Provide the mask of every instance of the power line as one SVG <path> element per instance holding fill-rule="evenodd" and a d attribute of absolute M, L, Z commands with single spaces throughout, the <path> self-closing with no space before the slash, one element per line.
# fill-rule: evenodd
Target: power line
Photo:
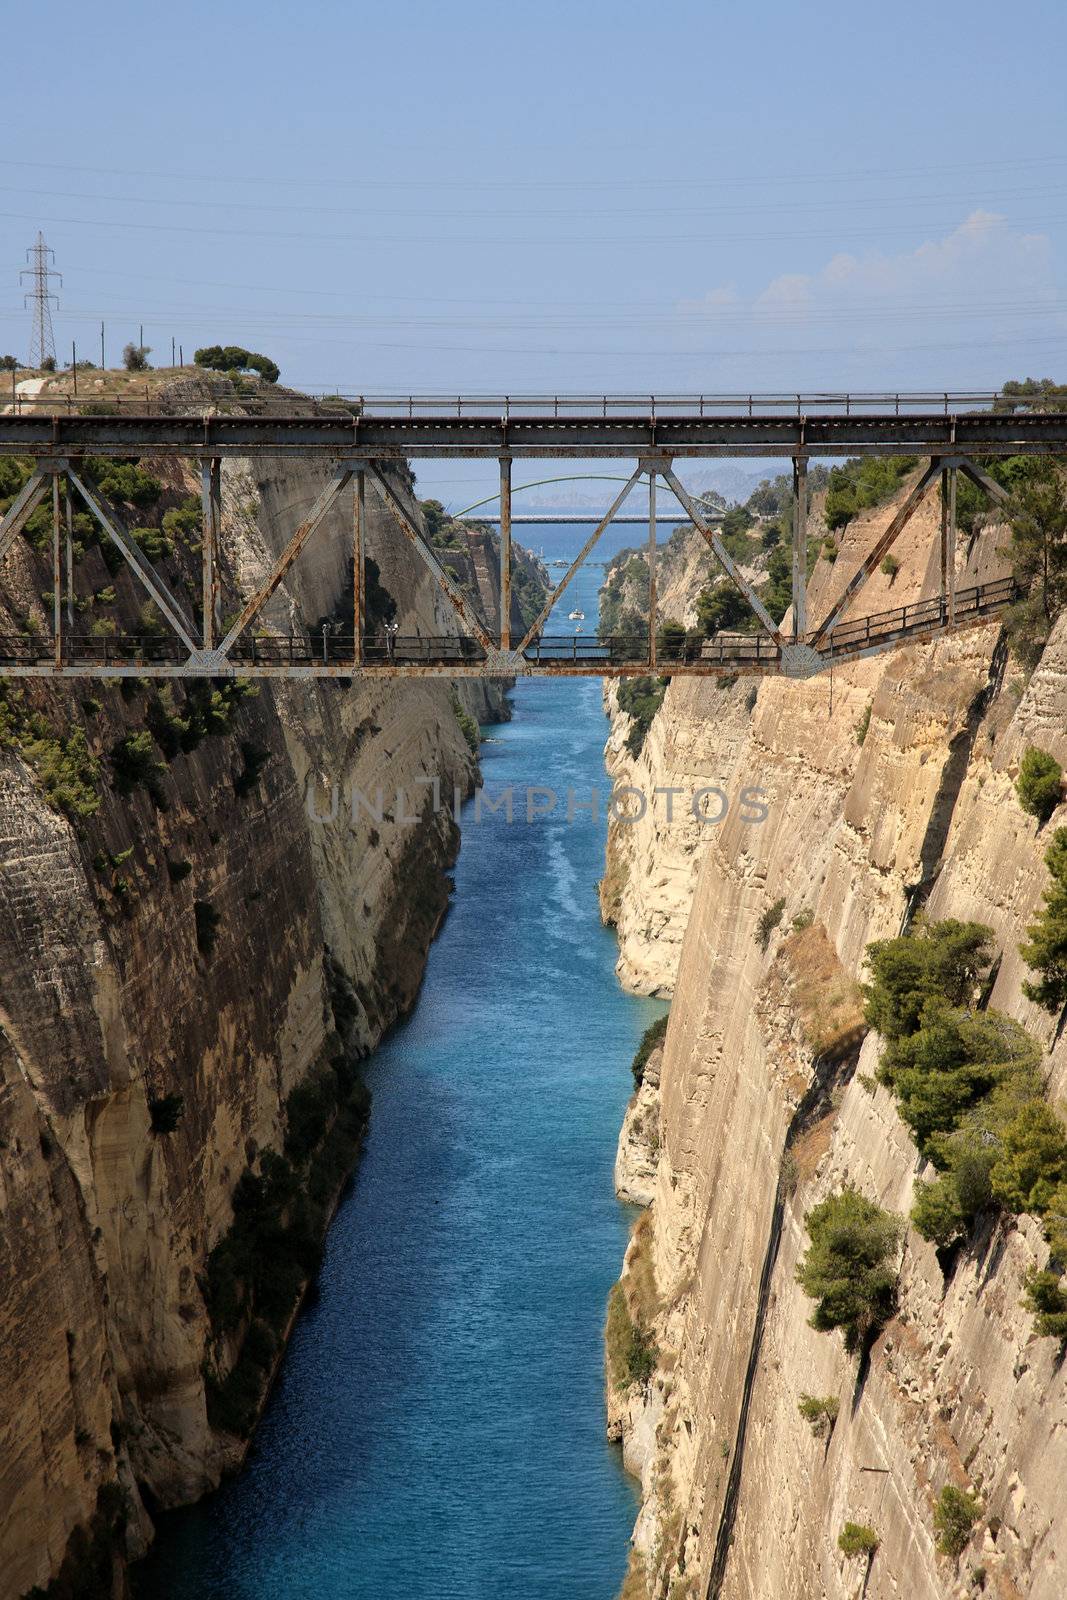
<path fill-rule="evenodd" d="M 29 366 L 41 369 L 47 360 L 55 361 L 55 347 L 51 313 L 52 301 L 58 306 L 58 297 L 50 293 L 49 280 L 54 277 L 62 284 L 62 276 L 48 265 L 49 258 L 54 259 L 54 252 L 46 245 L 42 233 L 38 231 L 36 242 L 26 252 L 27 260 L 31 261 L 31 267 L 20 270 L 20 278 L 32 277 L 34 290 L 24 295 L 24 304 L 32 299 L 34 307 L 33 329 L 29 354 Z"/>

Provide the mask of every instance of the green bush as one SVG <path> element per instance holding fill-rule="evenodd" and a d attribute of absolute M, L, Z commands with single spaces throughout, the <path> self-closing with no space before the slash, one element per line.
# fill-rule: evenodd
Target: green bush
<path fill-rule="evenodd" d="M 880 1539 L 876 1532 L 868 1526 L 854 1523 L 849 1521 L 844 1526 L 838 1538 L 838 1547 L 847 1558 L 863 1557 L 870 1562 L 879 1547 Z"/>
<path fill-rule="evenodd" d="M 669 1020 L 669 1012 L 648 1026 L 642 1036 L 632 1062 L 632 1072 L 635 1089 L 639 1089 L 643 1081 L 645 1067 L 650 1055 L 664 1040 Z"/>
<path fill-rule="evenodd" d="M 161 481 L 132 462 L 102 457 L 87 457 L 84 462 L 85 476 L 94 484 L 102 497 L 118 504 L 143 508 L 157 503 L 164 491 Z"/>
<path fill-rule="evenodd" d="M 125 345 L 123 351 L 123 364 L 127 371 L 135 372 L 145 371 L 149 368 L 148 356 L 151 352 L 151 347 L 143 345 L 135 345 L 131 342 Z"/>
<path fill-rule="evenodd" d="M 813 1434 L 819 1438 L 829 1436 L 838 1417 L 840 1402 L 836 1396 L 814 1396 L 803 1392 L 797 1406 L 801 1416 L 810 1426 Z"/>
<path fill-rule="evenodd" d="M 891 498 L 918 463 L 914 457 L 852 459 L 830 470 L 825 507 L 826 526 L 832 531 L 844 526 L 862 511 L 876 506 Z"/>
<path fill-rule="evenodd" d="M 609 1296 L 606 1332 L 606 1344 L 609 1372 L 616 1388 L 624 1389 L 635 1383 L 645 1386 L 655 1371 L 659 1352 L 652 1335 L 633 1320 L 622 1283 L 615 1283 Z"/>
<path fill-rule="evenodd" d="M 1054 1337 L 1067 1343 L 1067 1296 L 1059 1275 L 1053 1270 L 1035 1271 L 1028 1273 L 1024 1280 L 1024 1305 L 1035 1314 L 1035 1325 L 1039 1335 Z"/>
<path fill-rule="evenodd" d="M 867 965 L 873 977 L 864 989 L 866 1021 L 889 1041 L 903 1038 L 917 1030 L 926 1000 L 939 997 L 955 1008 L 973 1002 L 993 960 L 992 930 L 983 925 L 949 919 L 935 923 L 917 922 L 914 932 L 902 937 L 874 942 L 867 946 Z"/>
<path fill-rule="evenodd" d="M 857 744 L 863 746 L 869 729 L 872 712 L 872 703 L 869 703 L 863 713 L 854 726 L 854 732 Z"/>
<path fill-rule="evenodd" d="M 973 1493 L 963 1491 L 952 1485 L 944 1485 L 934 1511 L 934 1523 L 937 1536 L 937 1547 L 940 1552 L 954 1559 L 958 1558 L 969 1541 L 973 1529 L 981 1516 L 982 1506 L 978 1497 Z"/>
<path fill-rule="evenodd" d="M 797 1280 L 816 1305 L 809 1324 L 820 1332 L 840 1328 L 844 1331 L 846 1351 L 853 1352 L 865 1346 L 891 1315 L 895 1304 L 896 1269 L 889 1264 L 899 1242 L 901 1227 L 899 1220 L 849 1186 L 818 1204 L 805 1219 L 811 1243 L 796 1272 Z"/>
<path fill-rule="evenodd" d="M 625 741 L 625 747 L 632 758 L 636 759 L 642 750 L 648 731 L 655 716 L 663 701 L 667 679 L 641 676 L 634 678 L 620 680 L 617 692 L 617 702 L 620 710 L 632 717 L 632 724 Z"/>
<path fill-rule="evenodd" d="M 269 383 L 276 383 L 281 373 L 278 365 L 270 358 L 242 347 L 217 345 L 198 349 L 194 354 L 195 365 L 229 374 L 253 371 L 258 373 Z"/>
<path fill-rule="evenodd" d="M 993 1195 L 1012 1211 L 1042 1215 L 1050 1203 L 1059 1184 L 1067 1180 L 1067 1128 L 1044 1099 L 1030 1099 L 1002 1129 L 999 1154 L 990 1174 Z"/>
<path fill-rule="evenodd" d="M 177 883 L 181 882 L 190 875 L 193 869 L 192 863 L 187 860 L 172 860 L 168 859 L 166 864 L 169 878 L 171 882 Z"/>
<path fill-rule="evenodd" d="M 152 1133 L 167 1134 L 175 1131 L 185 1111 L 185 1102 L 183 1094 L 177 1093 L 149 1099 L 149 1109 Z"/>
<path fill-rule="evenodd" d="M 453 692 L 451 699 L 452 709 L 458 725 L 470 750 L 475 754 L 479 750 L 481 737 L 478 723 L 462 706 L 457 693 Z"/>
<path fill-rule="evenodd" d="M 935 1181 L 918 1184 L 911 1219 L 921 1236 L 941 1247 L 948 1246 L 967 1233 L 978 1215 L 993 1203 L 991 1172 L 997 1158 L 997 1148 L 984 1127 L 976 1126 L 972 1117 L 950 1135 L 934 1141 L 937 1164 L 944 1169 Z"/>
<path fill-rule="evenodd" d="M 209 957 L 213 953 L 217 940 L 217 929 L 222 917 L 209 901 L 194 900 L 194 917 L 197 947 L 202 956 Z"/>
<path fill-rule="evenodd" d="M 780 898 L 774 902 L 763 911 L 757 921 L 754 937 L 760 950 L 765 952 L 768 947 L 771 934 L 780 924 L 785 908 L 785 898 Z"/>
<path fill-rule="evenodd" d="M 1023 993 L 1050 1012 L 1059 1013 L 1067 1003 L 1067 828 L 1057 828 L 1044 858 L 1051 875 L 1051 882 L 1043 892 L 1044 909 L 1038 914 L 1037 921 L 1028 927 L 1029 939 L 1020 946 L 1020 952 L 1027 964 L 1041 975 L 1039 982 L 1023 982 Z"/>
<path fill-rule="evenodd" d="M 900 563 L 898 559 L 890 553 L 886 555 L 880 565 L 880 571 L 890 579 L 891 584 L 900 570 Z"/>
<path fill-rule="evenodd" d="M 129 795 L 137 786 L 143 786 L 161 809 L 165 808 L 165 797 L 161 781 L 164 768 L 156 758 L 154 741 L 151 733 L 146 730 L 136 734 L 127 734 L 113 745 L 110 756 L 116 790 L 123 795 Z"/>
<path fill-rule="evenodd" d="M 90 752 L 84 731 L 77 727 L 63 734 L 54 728 L 45 715 L 30 708 L 22 691 L 11 689 L 5 680 L 0 677 L 0 749 L 7 747 L 17 751 L 30 768 L 50 804 L 73 821 L 83 820 L 95 814 L 101 804 L 98 789 L 100 764 Z"/>
<path fill-rule="evenodd" d="M 1021 762 L 1015 788 L 1022 808 L 1043 823 L 1047 821 L 1059 803 L 1062 795 L 1063 772 L 1060 764 L 1051 754 L 1031 745 L 1026 751 Z"/>

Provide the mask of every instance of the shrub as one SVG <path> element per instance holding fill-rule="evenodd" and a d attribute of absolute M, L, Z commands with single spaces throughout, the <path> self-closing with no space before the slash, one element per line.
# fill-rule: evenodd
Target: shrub
<path fill-rule="evenodd" d="M 162 495 L 163 487 L 161 481 L 132 462 L 115 460 L 103 457 L 87 457 L 84 464 L 86 476 L 94 483 L 101 496 L 114 502 L 142 508 L 155 504 Z M 117 559 L 116 571 L 122 564 L 122 555 L 110 543 L 102 548 L 105 552 L 112 551 Z"/>
<path fill-rule="evenodd" d="M 240 799 L 252 791 L 258 783 L 260 775 L 270 756 L 270 752 L 251 741 L 242 741 L 240 745 L 243 765 L 241 770 L 234 779 L 234 792 Z"/>
<path fill-rule="evenodd" d="M 880 1540 L 876 1532 L 868 1526 L 854 1523 L 849 1521 L 844 1526 L 838 1538 L 838 1546 L 847 1558 L 863 1557 L 870 1561 L 879 1548 Z"/>
<path fill-rule="evenodd" d="M 195 900 L 194 905 L 194 914 L 197 948 L 203 956 L 208 957 L 213 953 L 217 940 L 217 928 L 222 918 L 209 901 Z"/>
<path fill-rule="evenodd" d="M 1067 1296 L 1058 1274 L 1052 1270 L 1036 1271 L 1029 1272 L 1024 1279 L 1024 1306 L 1035 1313 L 1035 1328 L 1040 1335 L 1054 1337 L 1067 1343 Z"/>
<path fill-rule="evenodd" d="M 57 732 L 43 714 L 30 709 L 22 691 L 11 690 L 0 678 L 0 748 L 8 747 L 17 751 L 33 772 L 50 804 L 74 821 L 91 817 L 99 808 L 98 782 L 100 770 L 99 762 L 90 752 L 84 731 L 78 727 L 67 733 Z"/>
<path fill-rule="evenodd" d="M 167 871 L 171 882 L 178 883 L 182 881 L 190 875 L 193 869 L 192 864 L 189 860 L 180 860 L 174 861 L 167 859 Z"/>
<path fill-rule="evenodd" d="M 457 693 L 453 692 L 451 699 L 453 714 L 469 748 L 473 753 L 477 753 L 480 746 L 480 730 L 477 722 L 462 706 Z"/>
<path fill-rule="evenodd" d="M 767 951 L 771 934 L 780 924 L 785 907 L 785 898 L 780 898 L 764 910 L 757 921 L 755 933 L 755 939 L 761 951 Z"/>
<path fill-rule="evenodd" d="M 1028 927 L 1029 940 L 1020 946 L 1020 952 L 1027 964 L 1041 975 L 1039 983 L 1024 982 L 1022 987 L 1026 996 L 1054 1014 L 1067 1005 L 1067 828 L 1057 828 L 1044 858 L 1051 874 L 1051 882 L 1043 892 L 1044 909 L 1038 914 L 1037 921 Z"/>
<path fill-rule="evenodd" d="M 275 383 L 280 375 L 280 369 L 274 361 L 264 355 L 236 346 L 223 346 L 216 345 L 195 350 L 194 361 L 197 366 L 230 374 L 251 371 L 259 373 L 267 382 Z"/>
<path fill-rule="evenodd" d="M 1063 772 L 1060 764 L 1051 754 L 1031 745 L 1024 754 L 1015 786 L 1022 809 L 1045 823 L 1061 801 Z"/>
<path fill-rule="evenodd" d="M 951 1007 L 941 999 L 929 999 L 925 1003 L 917 1029 L 907 1038 L 892 1040 L 878 1068 L 877 1078 L 895 1094 L 901 1119 L 907 1124 L 922 1155 L 937 1160 L 935 1136 L 953 1133 L 960 1125 L 965 1113 L 999 1084 L 1014 1076 L 1034 1083 L 1041 1050 L 1021 1026 L 1012 1019 L 997 1012 L 982 1013 Z"/>
<path fill-rule="evenodd" d="M 127 371 L 134 372 L 147 370 L 149 366 L 147 357 L 151 352 L 151 347 L 140 345 L 136 345 L 131 342 L 125 345 L 123 349 L 123 364 Z"/>
<path fill-rule="evenodd" d="M 946 1170 L 934 1181 L 917 1185 L 911 1221 L 923 1238 L 941 1247 L 947 1246 L 968 1232 L 976 1217 L 993 1202 L 991 1172 L 997 1158 L 996 1144 L 986 1136 L 986 1129 L 966 1123 L 949 1137 L 935 1141 L 936 1159 Z"/>
<path fill-rule="evenodd" d="M 632 1318 L 623 1285 L 616 1282 L 609 1297 L 606 1331 L 606 1346 L 609 1371 L 616 1388 L 624 1389 L 635 1383 L 645 1386 L 655 1371 L 659 1353 L 653 1337 Z"/>
<path fill-rule="evenodd" d="M 855 723 L 854 732 L 857 744 L 863 745 L 868 732 L 872 713 L 872 704 L 868 704 L 859 720 Z"/>
<path fill-rule="evenodd" d="M 794 933 L 806 931 L 813 925 L 815 919 L 813 908 L 805 907 L 792 918 L 791 926 Z"/>
<path fill-rule="evenodd" d="M 1000 1151 L 991 1172 L 991 1184 L 994 1195 L 1013 1211 L 1041 1214 L 1048 1206 L 1058 1185 L 1067 1179 L 1067 1128 L 1044 1099 L 1032 1099 L 1025 1103 L 1002 1130 Z"/>
<path fill-rule="evenodd" d="M 918 1029 L 922 1009 L 928 999 L 939 996 L 951 1006 L 963 1006 L 973 1000 L 993 958 L 992 930 L 984 925 L 948 919 L 935 923 L 920 922 L 910 935 L 871 943 L 867 949 L 867 963 L 873 979 L 864 988 L 867 1023 L 889 1040 L 901 1039 Z"/>
<path fill-rule="evenodd" d="M 117 792 L 128 796 L 137 786 L 143 786 L 161 809 L 166 805 L 161 780 L 163 768 L 156 758 L 152 734 L 146 730 L 136 734 L 127 734 L 113 745 L 110 756 Z"/>
<path fill-rule="evenodd" d="M 821 1438 L 829 1435 L 838 1417 L 840 1401 L 836 1396 L 817 1397 L 803 1392 L 797 1406 L 801 1417 L 808 1422 L 815 1437 Z"/>
<path fill-rule="evenodd" d="M 811 1245 L 797 1268 L 797 1280 L 816 1305 L 809 1324 L 819 1331 L 844 1330 L 846 1348 L 850 1353 L 864 1346 L 891 1315 L 895 1304 L 896 1270 L 888 1264 L 901 1236 L 899 1220 L 848 1186 L 817 1205 L 805 1218 Z"/>
<path fill-rule="evenodd" d="M 937 1534 L 937 1547 L 940 1552 L 955 1559 L 962 1553 L 981 1514 L 982 1507 L 979 1499 L 974 1493 L 963 1491 L 952 1485 L 944 1485 L 934 1511 L 934 1523 Z"/>
<path fill-rule="evenodd" d="M 632 1062 L 632 1072 L 635 1089 L 639 1089 L 643 1081 L 645 1066 L 651 1054 L 664 1040 L 669 1020 L 669 1012 L 648 1026 L 642 1036 Z"/>
<path fill-rule="evenodd" d="M 880 565 L 880 571 L 890 579 L 891 584 L 900 570 L 900 561 L 889 552 L 884 558 Z"/>
<path fill-rule="evenodd" d="M 636 759 L 639 755 L 652 722 L 663 701 L 667 679 L 643 676 L 622 680 L 618 685 L 617 702 L 620 710 L 632 717 L 632 724 L 625 741 L 625 747 L 632 758 Z"/>
<path fill-rule="evenodd" d="M 152 1133 L 169 1134 L 175 1130 L 185 1110 L 184 1096 L 178 1093 L 148 1100 Z"/>
<path fill-rule="evenodd" d="M 917 465 L 915 457 L 863 458 L 849 460 L 830 470 L 825 507 L 825 518 L 828 529 L 835 530 L 844 526 L 863 510 L 879 505 L 894 495 L 904 479 Z"/>

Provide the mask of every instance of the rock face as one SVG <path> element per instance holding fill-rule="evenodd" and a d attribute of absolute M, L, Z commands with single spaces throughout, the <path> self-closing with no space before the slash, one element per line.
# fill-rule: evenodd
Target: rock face
<path fill-rule="evenodd" d="M 233 1186 L 259 1150 L 280 1146 L 286 1095 L 343 1038 L 350 1052 L 366 1052 L 413 999 L 449 893 L 444 875 L 459 842 L 449 809 L 433 810 L 433 779 L 445 798 L 470 789 L 477 769 L 447 682 L 358 682 L 261 683 L 258 694 L 218 706 L 219 729 L 165 763 L 154 749 L 156 799 L 142 785 L 120 794 L 108 752 L 145 723 L 148 690 L 29 688 L 26 701 L 58 734 L 80 727 L 101 764 L 96 814 L 72 820 L 50 802 L 19 747 L 0 747 L 0 1598 L 12 1600 L 56 1575 L 106 1499 L 124 1501 L 129 1555 L 142 1551 L 152 1531 L 140 1494 L 163 1507 L 194 1499 L 215 1484 L 234 1448 L 208 1425 L 203 1370 L 210 1332 L 201 1285 L 207 1255 L 230 1224 Z M 262 579 L 321 486 L 321 469 L 296 461 L 262 468 L 228 460 L 223 467 L 223 582 L 231 594 Z M 350 594 L 349 507 L 321 529 L 270 604 L 274 621 L 327 616 Z M 384 524 L 386 513 L 372 497 L 368 544 L 406 632 L 442 632 L 449 626 L 427 571 Z M 2 572 L 0 628 L 14 632 L 46 584 L 44 559 L 19 545 Z M 85 590 L 113 583 L 126 626 L 144 599 L 92 549 L 78 567 Z M 150 1100 L 181 1094 L 185 1109 L 172 1133 L 152 1132 Z M 348 797 L 358 789 L 372 804 L 352 812 Z M 167 492 L 187 496 L 195 484 L 176 478 Z M 346 797 L 330 821 L 333 786 Z M 401 473 L 395 491 L 411 497 Z"/>
<path fill-rule="evenodd" d="M 1035 742 L 1067 761 L 1067 620 L 1062 620 L 1025 690 L 1006 665 L 994 630 L 976 632 L 836 670 L 813 683 L 764 682 L 750 706 L 744 689 L 673 683 L 646 743 L 646 781 L 667 784 L 714 772 L 726 788 L 753 783 L 767 792 L 768 820 L 755 827 L 730 814 L 689 856 L 687 829 L 647 831 L 626 856 L 617 907 L 624 973 L 633 986 L 675 991 L 661 1070 L 660 1151 L 649 1225 L 660 1308 L 654 1329 L 661 1360 L 651 1384 L 612 1402 L 613 1423 L 644 1438 L 655 1418 L 655 1443 L 640 1464 L 645 1499 L 634 1537 L 651 1595 L 787 1600 L 994 1595 L 1050 1600 L 1067 1593 L 1067 1377 L 1055 1341 L 1034 1335 L 1032 1314 L 1021 1307 L 1023 1273 L 1048 1257 L 1039 1227 L 1028 1217 L 984 1223 L 945 1276 L 934 1249 L 909 1229 L 903 1252 L 898 1310 L 860 1372 L 839 1338 L 810 1328 L 811 1303 L 794 1280 L 811 1206 L 846 1183 L 905 1216 L 922 1166 L 890 1095 L 873 1082 L 879 1041 L 852 1036 L 831 1067 L 812 1056 L 812 1017 L 860 979 L 867 941 L 897 934 L 910 909 L 989 923 L 1003 954 L 990 1000 L 1046 1042 L 1052 1096 L 1067 1088 L 1067 1047 L 1050 1018 L 1023 998 L 1017 946 L 1040 903 L 1047 839 L 1065 809 L 1043 830 L 1019 808 L 1012 783 L 1025 746 Z M 935 506 L 924 509 L 901 542 L 893 591 L 880 575 L 862 600 L 864 612 L 930 592 Z M 978 1488 L 984 1513 L 958 1563 L 936 1552 L 932 1505 L 945 1483 Z M 864 526 L 852 524 L 835 565 L 820 561 L 810 587 L 814 616 L 851 572 Z M 837 1398 L 840 1410 L 829 1438 L 816 1438 L 797 1410 L 802 1393 Z M 873 1527 L 881 1543 L 872 1563 L 844 1557 L 836 1540 L 846 1520 Z M 997 562 L 994 529 L 957 566 L 987 576 Z M 814 976 L 802 970 L 794 917 L 825 954 Z M 764 939 L 758 919 L 781 898 L 782 917 Z"/>

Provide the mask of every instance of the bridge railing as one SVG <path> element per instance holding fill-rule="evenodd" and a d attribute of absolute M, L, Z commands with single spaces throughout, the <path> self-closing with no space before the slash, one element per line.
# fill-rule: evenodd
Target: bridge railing
<path fill-rule="evenodd" d="M 957 591 L 951 604 L 945 595 L 935 596 L 838 624 L 819 646 L 822 653 L 876 643 L 889 637 L 925 627 L 946 625 L 951 618 L 961 621 L 989 612 L 997 611 L 1021 598 L 1023 591 L 1013 577 L 1007 577 Z"/>
<path fill-rule="evenodd" d="M 745 392 L 721 393 L 576 393 L 408 394 L 396 393 L 293 395 L 259 383 L 234 398 L 243 413 L 262 416 L 331 414 L 396 419 L 600 418 L 753 416 L 758 417 L 813 415 L 835 416 L 955 414 L 988 410 L 1019 411 L 1048 408 L 1048 397 L 1011 396 L 985 390 Z M 23 394 L 14 386 L 6 396 L 0 389 L 0 403 L 14 415 L 61 414 L 156 416 L 212 412 L 218 408 L 207 398 L 201 404 L 147 384 L 110 391 L 48 388 L 36 394 Z"/>

